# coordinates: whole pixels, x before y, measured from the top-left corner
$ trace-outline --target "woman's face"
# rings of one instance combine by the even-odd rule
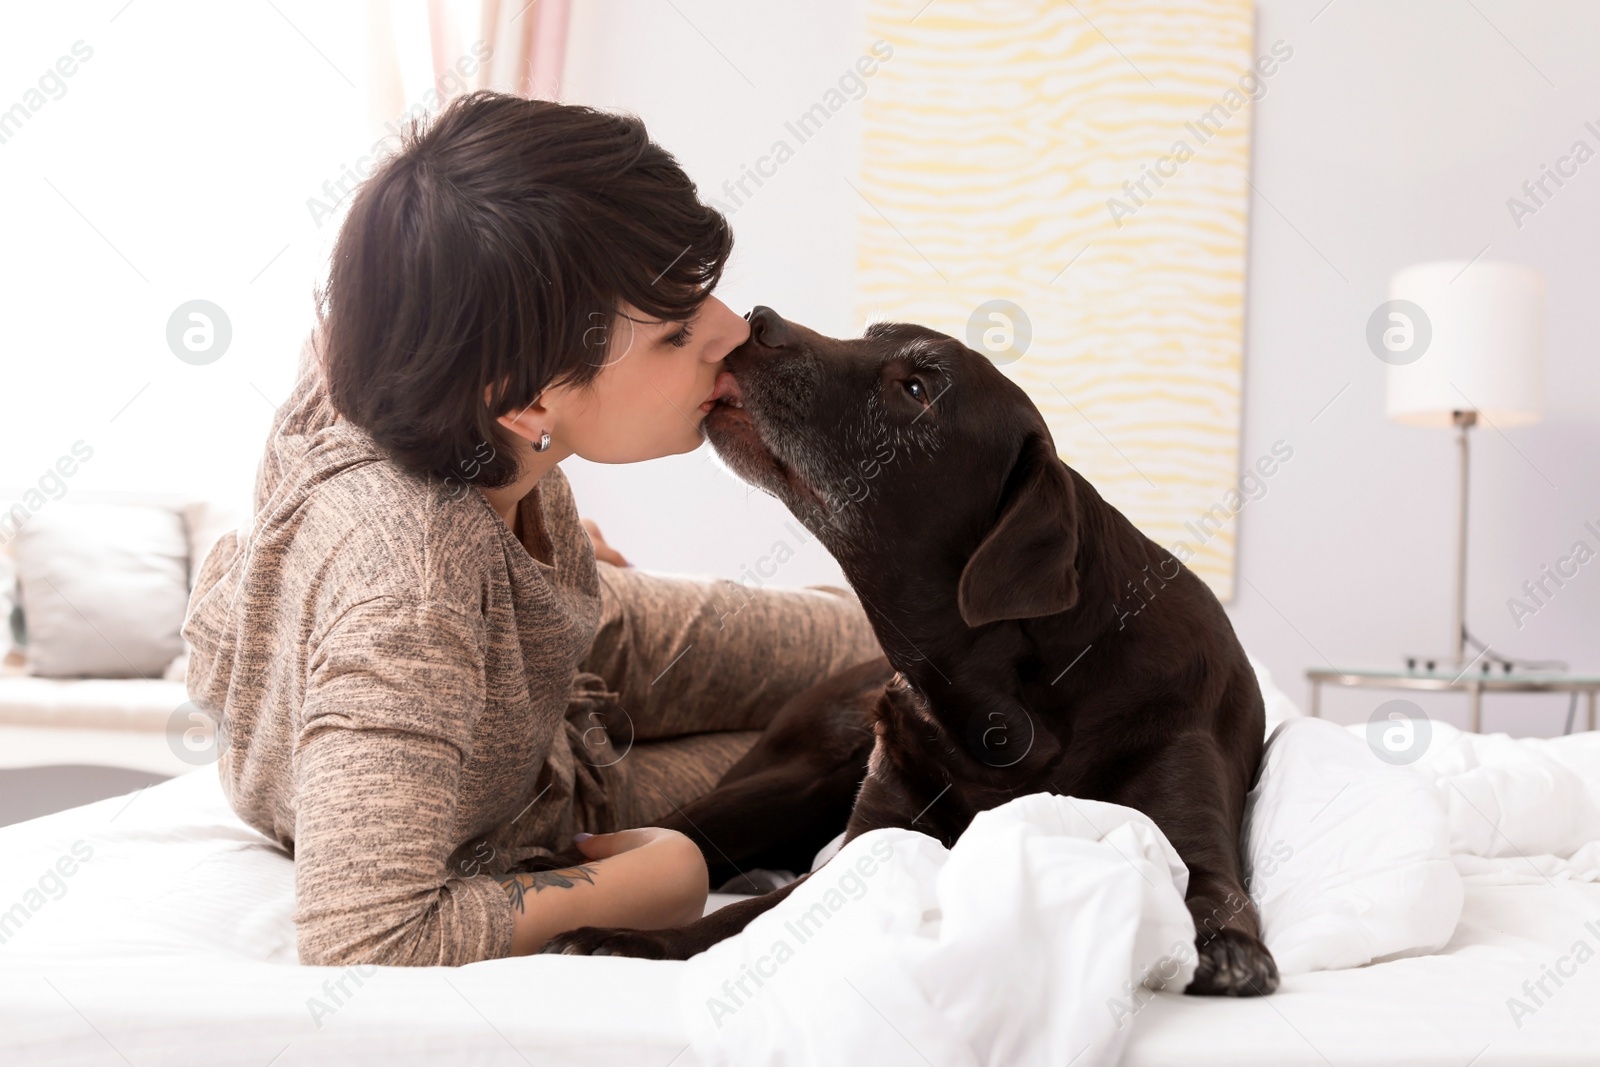
[[[556,387],[545,391],[540,401],[560,422],[555,432],[571,452],[596,463],[626,463],[693,451],[702,443],[703,404],[710,396],[726,355],[749,337],[750,324],[715,297],[708,297],[689,321],[652,321],[627,302],[610,327],[605,365],[585,388]]]

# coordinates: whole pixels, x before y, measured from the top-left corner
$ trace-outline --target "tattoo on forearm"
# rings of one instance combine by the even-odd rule
[[[580,880],[593,885],[597,867],[589,864],[580,864],[574,867],[555,870],[516,873],[499,879],[513,907],[519,912],[523,912],[526,894],[530,888],[536,893],[548,886],[571,888]]]

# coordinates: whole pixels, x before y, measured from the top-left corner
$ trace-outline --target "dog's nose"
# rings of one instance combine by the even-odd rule
[[[770,308],[765,306],[756,306],[748,316],[751,329],[750,339],[767,347],[777,348],[785,346],[793,338],[790,326],[781,316]]]

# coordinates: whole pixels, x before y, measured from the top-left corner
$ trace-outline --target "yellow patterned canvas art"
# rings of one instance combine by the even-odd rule
[[[1240,427],[1251,100],[1262,96],[1293,48],[1254,49],[1250,0],[1007,3],[959,0],[868,0],[866,38],[888,51],[863,101],[864,135],[859,179],[858,317],[923,322],[987,351],[1041,408],[1061,455],[1145,533],[1184,559],[1224,600],[1232,596],[1240,478]]]

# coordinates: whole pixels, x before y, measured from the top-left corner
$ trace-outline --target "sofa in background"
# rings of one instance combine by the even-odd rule
[[[195,769],[194,754],[182,750],[183,730],[189,727],[185,673],[187,653],[180,631],[194,577],[208,550],[224,532],[239,525],[243,507],[227,501],[152,494],[79,492],[0,522],[0,710],[0,824],[110,795]]]

